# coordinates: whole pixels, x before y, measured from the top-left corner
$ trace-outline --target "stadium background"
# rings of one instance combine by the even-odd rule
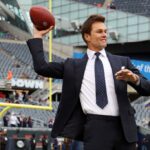
[[[82,150],[82,143],[61,138],[55,139],[51,139],[50,136],[51,129],[60,99],[62,81],[53,79],[53,86],[49,88],[48,79],[38,75],[33,71],[32,59],[25,41],[32,37],[32,25],[29,16],[29,10],[32,5],[39,5],[49,7],[50,1],[40,0],[24,1],[26,0],[0,0],[0,49],[0,102],[3,103],[3,102],[19,104],[28,104],[42,106],[49,106],[49,89],[52,88],[52,102],[53,110],[42,110],[22,108],[21,109],[15,108],[11,109],[0,118],[0,150],[9,149],[22,149],[17,147],[24,144],[26,145],[21,148],[26,150],[31,149],[67,149]],[[115,54],[122,55],[126,55],[130,57],[134,65],[149,79],[150,79],[150,8],[150,0],[123,0],[125,1],[117,0],[52,0],[51,8],[56,20],[56,26],[52,33],[53,40],[52,45],[52,60],[60,62],[68,57],[81,58],[85,52],[86,46],[81,37],[80,33],[80,29],[84,21],[89,15],[99,13],[106,17],[106,24],[108,28],[108,45],[107,50]],[[129,97],[136,112],[135,116],[139,134],[138,150],[150,150],[150,97],[139,97],[137,93],[130,87],[128,87]],[[48,56],[49,46],[49,38],[47,35],[44,39],[44,43],[45,57],[47,61],[49,60]],[[19,122],[13,128],[10,120],[16,117]],[[0,107],[1,112],[5,107]]]

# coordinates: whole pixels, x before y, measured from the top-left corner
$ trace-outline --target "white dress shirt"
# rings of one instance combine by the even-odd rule
[[[86,67],[83,78],[80,93],[80,100],[83,111],[86,114],[93,114],[104,115],[113,116],[117,116],[119,115],[119,111],[116,93],[115,90],[113,75],[111,66],[104,49],[100,51],[101,55],[99,57],[101,60],[103,64],[104,70],[105,79],[107,95],[108,99],[108,103],[102,110],[96,103],[96,96],[95,77],[95,60],[96,56],[95,55],[95,51],[89,50],[88,48],[87,53],[88,57],[88,61]]]

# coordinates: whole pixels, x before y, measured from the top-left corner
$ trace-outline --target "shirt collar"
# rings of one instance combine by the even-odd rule
[[[91,59],[95,58],[95,54],[96,52],[92,50],[88,49],[87,50],[87,54],[89,59]],[[106,57],[106,53],[105,49],[100,50],[102,51],[98,51],[102,54],[99,56],[103,57]]]

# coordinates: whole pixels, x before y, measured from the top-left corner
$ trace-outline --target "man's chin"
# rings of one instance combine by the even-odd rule
[[[107,44],[103,44],[105,45],[101,45],[102,50],[104,48],[106,48]]]

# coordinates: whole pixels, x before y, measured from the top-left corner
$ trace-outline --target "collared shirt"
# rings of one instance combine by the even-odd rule
[[[96,56],[95,55],[95,51],[89,50],[88,48],[87,53],[88,57],[88,61],[86,67],[83,78],[80,93],[80,100],[83,111],[86,114],[96,114],[101,115],[118,116],[119,114],[119,110],[116,93],[115,90],[113,74],[111,66],[105,51],[104,49],[100,51],[101,55],[99,57],[101,60],[103,64],[104,70],[105,79],[107,95],[108,99],[108,103],[102,110],[96,103],[96,97],[95,78],[95,60]]]

